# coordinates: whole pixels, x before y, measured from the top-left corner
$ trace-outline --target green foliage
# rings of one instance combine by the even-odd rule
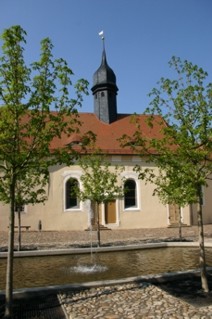
[[[80,159],[79,164],[83,170],[83,175],[81,176],[82,188],[84,188],[80,191],[77,193],[81,201],[90,200],[99,204],[109,202],[115,199],[123,196],[123,186],[119,186],[118,177],[123,169],[122,167],[115,167],[113,172],[110,167],[110,163],[106,160],[104,156],[100,154],[92,154],[90,155],[85,155]]]
[[[18,176],[16,180],[15,195],[15,202],[17,205],[32,204],[40,203],[44,202],[47,198],[47,193],[46,188],[47,182],[48,184],[49,176],[48,171],[40,175],[39,175],[37,171],[31,169],[28,171],[28,175],[24,175],[24,173]],[[4,182],[0,184],[0,200],[4,202],[9,204],[11,200],[10,191],[9,193],[10,185],[10,179],[5,178]],[[41,172],[41,170],[38,171]]]
[[[155,164],[159,169],[158,175],[154,170],[148,169],[144,170],[140,167],[135,168],[140,173],[140,177],[156,184],[154,194],[158,194],[161,200],[166,203],[176,203],[182,206],[199,201],[200,190],[203,186],[207,186],[207,180],[211,178],[212,170],[212,83],[206,83],[207,73],[197,66],[187,61],[182,62],[179,58],[173,57],[170,62],[170,66],[176,71],[176,78],[171,80],[162,77],[158,83],[158,87],[153,89],[150,95],[153,98],[145,114],[149,114],[148,120],[148,124],[154,131],[154,125],[159,125],[161,136],[150,139],[147,139],[142,133],[142,127],[138,127],[137,131],[133,137],[134,147],[141,155],[148,155],[149,161]]]
[[[43,201],[45,197],[42,190],[45,185],[48,181],[48,170],[49,166],[59,163],[70,163],[72,151],[70,147],[68,154],[66,148],[53,148],[52,143],[62,138],[66,134],[70,134],[77,130],[79,123],[77,115],[77,107],[81,106],[83,94],[87,94],[87,90],[88,82],[82,79],[77,82],[75,86],[75,94],[76,98],[72,98],[70,94],[72,70],[68,67],[67,62],[63,59],[54,59],[52,54],[53,46],[49,38],[41,40],[41,51],[39,61],[33,63],[29,66],[26,65],[24,59],[24,46],[26,43],[26,32],[19,26],[13,26],[3,32],[1,39],[3,40],[2,53],[0,57],[0,106],[0,145],[0,199],[8,202],[10,199],[9,186],[14,179],[16,184],[16,195],[21,193],[23,197],[23,202],[30,202]]]

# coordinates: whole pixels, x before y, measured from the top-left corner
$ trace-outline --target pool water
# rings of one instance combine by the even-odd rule
[[[162,248],[142,249],[138,250],[95,253],[91,256],[90,254],[52,256],[30,257],[14,258],[14,289],[20,288],[41,287],[53,285],[59,285],[77,283],[100,280],[118,279],[128,277],[162,273],[167,272],[180,271],[199,268],[199,248],[181,247],[167,248]],[[0,289],[5,290],[6,264],[6,259],[0,259]],[[208,266],[212,266],[212,249],[206,249],[206,261]]]

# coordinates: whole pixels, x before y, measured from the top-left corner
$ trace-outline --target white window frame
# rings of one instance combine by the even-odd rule
[[[82,172],[78,171],[65,171],[63,174],[63,208],[64,212],[71,212],[82,211],[82,203],[83,202],[79,201],[79,207],[67,208],[66,207],[66,184],[69,179],[72,178],[77,180],[79,184],[79,187],[81,190],[82,186],[80,178],[82,176]]]
[[[124,178],[124,183],[129,179],[134,180],[136,185],[136,196],[137,202],[135,207],[131,207],[125,208],[125,204],[124,197],[122,201],[123,211],[139,211],[140,209],[141,196],[140,195],[140,184],[138,178],[138,174],[134,172],[125,172],[120,175]],[[124,185],[123,186],[124,188]]]

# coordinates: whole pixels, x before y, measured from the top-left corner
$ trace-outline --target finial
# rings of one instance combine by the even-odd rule
[[[103,30],[99,32],[99,35],[104,42],[104,31]]]
[[[99,32],[99,35],[102,40],[103,44],[103,50],[105,50],[105,42],[104,31],[103,30]]]

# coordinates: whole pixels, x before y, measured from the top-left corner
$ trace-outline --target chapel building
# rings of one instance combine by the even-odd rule
[[[115,73],[108,65],[105,48],[103,46],[101,65],[94,74],[92,90],[94,103],[94,113],[79,113],[80,128],[78,133],[63,137],[62,141],[55,141],[54,147],[70,145],[79,149],[82,136],[91,130],[96,136],[96,147],[102,150],[110,162],[111,169],[117,165],[125,167],[119,178],[120,184],[123,176],[125,181],[123,186],[129,190],[124,196],[101,206],[99,219],[101,227],[113,230],[122,229],[155,228],[178,227],[179,221],[179,208],[175,205],[163,205],[157,196],[153,196],[154,185],[141,180],[134,170],[135,165],[139,165],[144,168],[152,165],[134,152],[130,146],[121,147],[119,140],[124,134],[132,136],[136,129],[135,122],[139,124],[147,138],[160,137],[161,133],[158,119],[156,115],[154,125],[151,129],[146,123],[147,115],[133,115],[132,111],[127,114],[120,114],[117,110],[117,96],[118,90]],[[59,165],[49,168],[50,174],[50,181],[46,190],[48,198],[45,204],[27,205],[23,206],[21,215],[22,225],[29,225],[31,230],[38,230],[42,225],[42,230],[49,231],[87,230],[95,225],[95,209],[93,203],[88,202],[81,202],[70,191],[73,185],[82,186],[81,182],[82,170],[76,163],[69,166]],[[180,208],[182,225],[188,226],[197,224],[196,205]],[[212,198],[211,194],[212,184],[204,192],[203,216],[205,224],[212,223]],[[7,230],[8,226],[9,206],[0,204],[0,230]],[[130,111],[133,110],[133,106],[129,106]],[[152,166],[157,172],[157,167]],[[15,222],[17,227],[17,215]]]

